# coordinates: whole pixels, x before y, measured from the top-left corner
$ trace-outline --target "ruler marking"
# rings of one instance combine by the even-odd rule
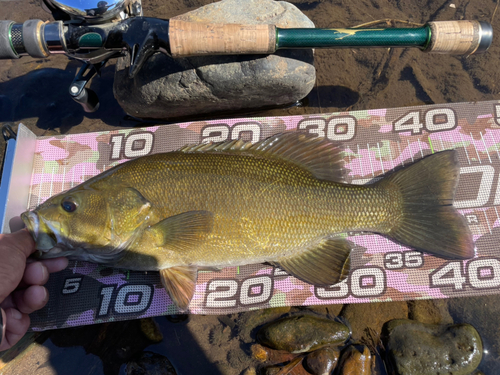
[[[75,172],[76,166],[74,166],[72,170],[72,175],[71,184],[71,188],[73,188],[74,184]]]
[[[413,154],[411,146],[409,140],[407,139],[408,146],[410,151],[410,155],[412,160],[413,163],[414,161]]]
[[[431,153],[434,154],[434,150],[431,138],[430,137],[429,135],[428,138],[429,144],[431,151]]]
[[[369,144],[367,143],[368,158],[369,160],[372,172],[372,176],[374,177],[374,171],[373,164],[371,158],[369,154]]]
[[[389,147],[388,145],[390,157],[392,169],[396,168],[395,167],[393,158],[392,154],[391,145],[389,142]]]
[[[54,175],[55,167],[53,167],[52,171],[50,184],[49,197],[52,197],[53,185]]]
[[[487,154],[490,164],[492,164],[492,161],[489,154],[484,138],[482,134],[482,132],[480,132],[481,138]]]
[[[30,184],[29,195],[28,194],[29,198],[29,199],[27,203],[27,209],[29,209],[31,205],[32,197],[32,192],[33,184],[34,174],[33,174],[31,180]],[[32,172],[33,173],[33,170]]]
[[[358,143],[357,145],[357,150],[359,157],[361,173],[361,176],[364,177],[364,174],[362,162],[362,155],[360,154],[359,145]]]
[[[460,134],[460,136],[464,150],[465,150],[466,156],[469,164],[471,164],[471,163],[468,153],[467,148],[463,139],[462,133],[458,133]]]
[[[61,189],[61,191],[64,191],[65,189],[65,179],[66,169],[66,165],[64,165],[63,174]]]
[[[492,233],[491,227],[487,216],[487,212],[485,211],[484,211],[483,212],[485,216],[488,227],[490,234]]]
[[[402,158],[401,163],[404,168],[404,157],[401,150],[400,142],[396,143],[398,144],[399,154],[401,157]]]
[[[44,174],[42,171],[41,176],[41,178],[39,188],[38,198],[37,207],[40,203],[41,197],[41,192],[43,181]]]
[[[445,149],[442,138],[441,139],[441,135],[438,136],[440,141],[441,147],[441,151],[444,151]]]
[[[417,140],[419,147],[422,159],[424,157],[421,145],[420,139],[417,139]]]
[[[490,132],[491,136],[491,137],[494,143],[495,149],[497,153],[499,159],[500,161],[500,153],[498,149],[497,143],[493,135],[494,132],[492,131]]]
[[[385,172],[382,159],[381,151],[379,143],[377,141],[377,145],[379,153],[380,162],[382,170],[382,174],[385,174]]]
[[[477,157],[480,164],[482,164],[481,159],[478,152],[477,148],[475,144],[474,139],[471,132],[470,133],[472,139],[471,143],[472,143],[476,152]]]

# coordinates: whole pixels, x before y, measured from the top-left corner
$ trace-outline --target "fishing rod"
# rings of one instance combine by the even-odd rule
[[[401,47],[414,47],[430,53],[467,55],[485,52],[491,45],[493,32],[490,24],[478,21],[434,21],[417,28],[391,28],[369,29],[347,28],[318,29],[314,28],[280,28],[273,25],[251,25],[196,23],[176,19],[166,20],[142,16],[141,1],[119,0],[110,5],[105,1],[87,0],[42,0],[42,4],[51,11],[56,21],[29,20],[23,23],[11,21],[0,21],[0,59],[16,59],[27,55],[38,58],[45,58],[52,54],[65,54],[84,63],[71,85],[69,92],[73,99],[82,105],[86,112],[94,112],[98,106],[97,95],[85,87],[89,81],[104,65],[109,59],[128,55],[130,59],[129,76],[133,78],[152,54],[159,52],[175,58],[210,55],[271,54],[281,49],[320,48]]]

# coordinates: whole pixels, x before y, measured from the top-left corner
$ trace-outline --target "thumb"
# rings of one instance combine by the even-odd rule
[[[15,232],[8,234],[0,234],[0,250],[7,248],[15,250],[23,255],[25,259],[31,255],[35,250],[35,243],[31,235],[28,230],[25,228]]]
[[[31,236],[27,230],[22,230],[9,234],[0,234],[0,259],[3,259],[0,263],[0,303],[18,286],[23,276],[26,266],[26,259],[35,249],[35,245]]]

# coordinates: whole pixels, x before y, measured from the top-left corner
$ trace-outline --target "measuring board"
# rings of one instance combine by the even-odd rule
[[[456,148],[461,167],[455,205],[466,218],[474,237],[477,257],[464,261],[448,261],[412,250],[375,234],[347,234],[355,246],[352,255],[351,272],[347,280],[327,288],[315,287],[294,278],[278,268],[261,264],[226,268],[219,272],[199,271],[195,295],[189,307],[190,314],[224,314],[255,309],[292,305],[342,304],[498,294],[500,290],[500,161],[500,101],[492,101],[358,111],[302,116],[251,118],[190,122],[144,128],[38,138],[21,125],[19,130],[14,157],[4,162],[13,166],[2,179],[2,189],[7,191],[3,228],[4,232],[19,224],[15,217],[28,208],[34,208],[52,195],[68,189],[121,162],[148,154],[172,151],[189,144],[241,138],[255,142],[280,132],[301,130],[344,143],[345,166],[348,170],[347,182],[357,184],[369,183],[398,166],[406,166],[429,154]],[[33,331],[179,313],[162,286],[157,272],[139,272],[116,269],[74,260],[65,271],[51,275],[48,285],[50,300],[46,307],[31,315]]]

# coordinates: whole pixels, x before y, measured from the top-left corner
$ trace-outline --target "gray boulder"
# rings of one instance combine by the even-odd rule
[[[468,324],[444,325],[427,324],[405,319],[399,319],[388,322],[385,326],[387,335],[384,343],[386,350],[387,356],[395,374],[400,375],[467,375],[476,369],[481,361],[483,348],[481,338],[475,328]]]
[[[272,55],[206,56],[174,59],[159,53],[153,55],[133,80],[128,77],[129,58],[125,57],[117,60],[114,86],[114,94],[119,103],[129,115],[145,118],[169,119],[208,113],[233,111],[288,104],[304,98],[314,87],[316,76],[313,64],[313,50],[281,50]],[[279,27],[296,27],[313,28],[314,24],[294,6],[286,2],[269,0],[224,0],[192,11],[176,18],[186,21],[220,23],[261,24],[274,24]]]

